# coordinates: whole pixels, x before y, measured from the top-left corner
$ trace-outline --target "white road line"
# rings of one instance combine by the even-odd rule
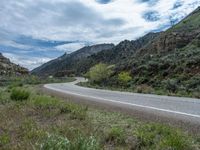
[[[110,102],[121,104],[133,106],[144,108],[151,109],[155,110],[160,111],[171,113],[182,115],[193,117],[198,118],[200,118],[200,115],[191,114],[177,111],[170,110],[158,108],[149,106],[134,104],[126,102],[124,102],[113,100],[102,98],[97,97],[93,96],[89,96],[81,94],[79,94],[72,92],[66,91],[61,89],[57,89],[52,87],[49,86],[51,85],[44,85],[45,88],[60,92],[67,94],[70,94],[83,97],[87,98],[91,98],[100,100]]]

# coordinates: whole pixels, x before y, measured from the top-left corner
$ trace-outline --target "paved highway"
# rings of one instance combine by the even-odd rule
[[[82,78],[77,78],[76,82],[66,83],[52,84],[48,84],[44,85],[45,88],[54,91],[59,92],[63,94],[76,96],[81,98],[100,103],[106,104],[117,105],[120,107],[126,108],[126,107],[133,110],[139,110],[149,114],[155,114],[155,115],[171,117],[177,119],[192,122],[194,122],[200,125],[200,99],[186,98],[177,97],[163,96],[154,95],[146,94],[140,94],[125,92],[112,91],[88,88],[77,86],[76,83],[86,81]]]

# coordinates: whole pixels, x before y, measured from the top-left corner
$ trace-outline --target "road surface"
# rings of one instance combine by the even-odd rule
[[[112,91],[88,88],[78,86],[75,84],[79,82],[86,81],[82,78],[77,78],[77,80],[73,82],[69,83],[49,84],[44,85],[45,88],[53,91],[68,95],[75,96],[80,97],[78,98],[83,98],[83,100],[88,100],[91,102],[96,102],[104,104],[115,105],[119,107],[127,108],[128,109],[141,111],[147,114],[149,114],[166,117],[171,118],[190,123],[194,123],[200,126],[200,99],[188,98],[174,97],[145,94],[140,94],[125,92]]]

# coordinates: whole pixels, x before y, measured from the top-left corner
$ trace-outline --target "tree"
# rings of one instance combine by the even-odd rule
[[[128,82],[132,80],[132,77],[131,77],[129,72],[126,72],[124,71],[118,74],[118,79],[123,86],[127,86]]]
[[[109,66],[105,64],[101,63],[100,63],[96,65],[91,68],[90,69],[87,75],[88,75],[89,78],[91,82],[102,82],[104,80],[108,79],[113,72],[113,71],[112,67]]]

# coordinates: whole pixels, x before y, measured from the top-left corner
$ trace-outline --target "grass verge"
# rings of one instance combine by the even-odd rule
[[[63,101],[55,97],[53,97],[37,92],[36,87],[32,86],[23,86],[29,94],[29,98],[22,101],[17,101],[11,98],[12,91],[5,88],[1,88],[0,102],[0,149],[33,149],[46,150],[50,149],[55,150],[63,150],[67,149],[72,150],[88,150],[111,149],[122,149],[149,150],[154,149],[193,150],[198,150],[200,147],[200,139],[182,131],[179,129],[159,124],[145,123],[119,113],[113,113],[80,105],[75,104],[68,101]]]

